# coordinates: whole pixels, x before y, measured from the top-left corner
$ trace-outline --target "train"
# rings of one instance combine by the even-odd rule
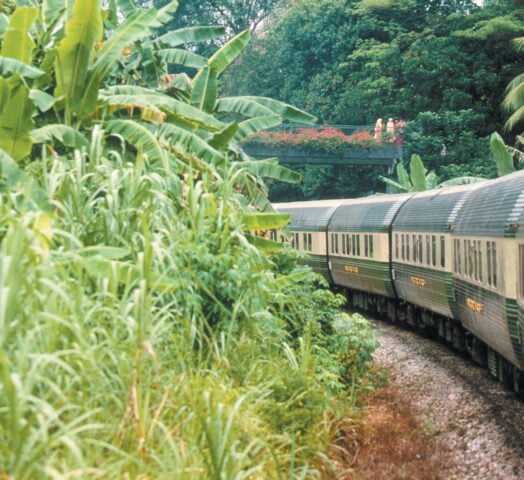
[[[290,214],[289,239],[294,248],[305,253],[305,262],[338,290],[345,294],[350,305],[388,317],[393,322],[400,322],[425,329],[452,344],[456,349],[469,353],[474,361],[487,367],[492,375],[524,398],[524,170],[498,178],[461,186],[435,189],[417,193],[381,194],[363,198],[279,203],[273,205],[277,211]]]

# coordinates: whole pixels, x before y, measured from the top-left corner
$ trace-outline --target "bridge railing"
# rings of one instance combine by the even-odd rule
[[[304,129],[308,130],[321,131],[328,129],[335,129],[341,131],[345,135],[350,135],[361,132],[365,131],[373,135],[374,133],[374,126],[370,125],[316,125],[294,124],[282,124],[278,126],[270,129],[268,131],[279,132],[283,132],[296,133]]]

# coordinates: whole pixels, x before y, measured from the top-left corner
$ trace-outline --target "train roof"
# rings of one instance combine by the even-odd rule
[[[485,182],[479,182],[460,186],[429,190],[414,194],[409,201],[404,204],[398,213],[393,223],[393,229],[397,229],[402,231],[425,232],[443,232],[450,231],[460,209],[470,194],[481,186]]]
[[[334,213],[329,225],[329,230],[338,231],[371,232],[381,232],[388,231],[393,220],[398,211],[401,207],[413,194],[395,194],[393,195],[378,195],[348,200],[339,206]]]
[[[514,237],[517,231],[524,228],[523,220],[524,208],[524,170],[495,179],[484,182],[468,196],[463,206],[458,213],[454,228],[454,232],[458,235],[467,235],[501,237]]]
[[[287,203],[279,203],[273,204],[273,207],[280,212],[291,214],[291,220],[289,226],[290,230],[317,231],[325,231],[330,220],[336,208],[342,204],[345,200],[319,200],[317,201],[291,202]]]

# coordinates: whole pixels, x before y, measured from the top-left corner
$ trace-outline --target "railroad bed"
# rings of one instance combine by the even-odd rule
[[[425,426],[436,433],[437,446],[450,460],[443,477],[449,480],[520,480],[524,478],[524,401],[519,401],[514,394],[493,380],[486,369],[477,366],[469,359],[462,357],[435,340],[422,337],[414,332],[377,320],[375,324],[380,345],[374,356],[376,363],[391,370],[391,384],[407,394]]]

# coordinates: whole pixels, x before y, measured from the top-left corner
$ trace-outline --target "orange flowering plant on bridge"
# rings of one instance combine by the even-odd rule
[[[272,146],[278,148],[292,147],[307,150],[319,150],[328,153],[336,153],[344,151],[350,145],[356,145],[367,147],[377,144],[371,133],[365,130],[363,130],[347,135],[341,129],[334,127],[321,128],[323,129],[311,128],[297,128],[287,131],[266,131],[258,132],[246,138],[244,142],[250,145],[257,145]]]

